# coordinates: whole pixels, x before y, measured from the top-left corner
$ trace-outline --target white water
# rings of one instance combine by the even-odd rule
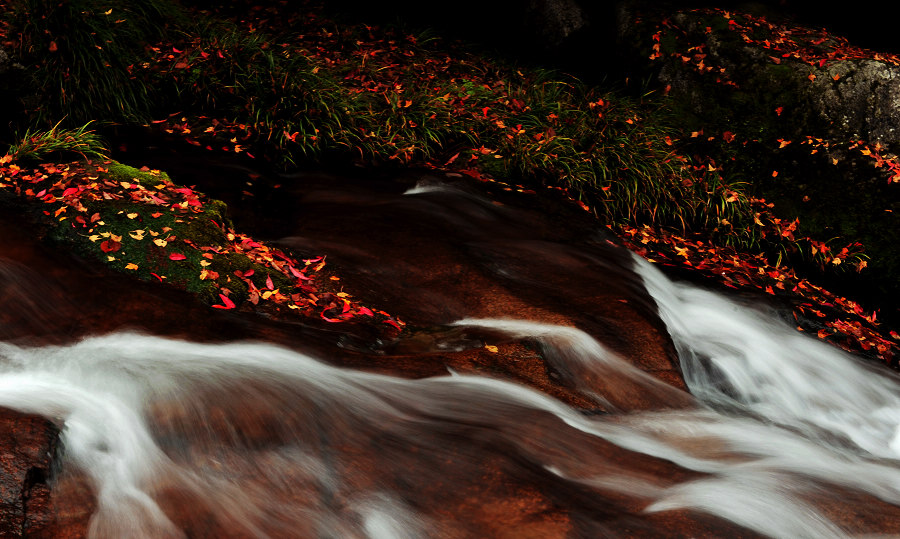
[[[88,473],[99,504],[90,526],[94,537],[173,537],[194,535],[162,500],[173,490],[197,502],[234,536],[403,537],[452,536],[462,524],[428,507],[433,485],[451,500],[480,482],[480,459],[509,453],[542,469],[560,483],[596,491],[599,508],[610,493],[632,499],[649,513],[686,508],[715,515],[771,537],[840,537],[850,534],[847,523],[838,524],[816,501],[837,487],[868,493],[891,504],[900,505],[900,388],[894,376],[867,368],[850,356],[798,333],[761,310],[688,285],[672,283],[642,260],[636,264],[677,346],[688,383],[701,404],[684,409],[588,417],[541,393],[501,380],[465,375],[409,380],[332,367],[307,355],[264,343],[200,344],[129,333],[110,334],[62,347],[31,347],[0,343],[0,405],[41,414],[62,423],[66,464]],[[609,378],[634,390],[669,396],[676,391],[640,371],[580,330],[521,321],[469,319],[458,322],[539,340],[574,377]],[[679,482],[666,475],[652,475],[640,463],[624,464],[602,449],[609,444],[705,474]],[[443,458],[455,462],[453,470],[434,465]],[[610,395],[593,394],[599,403],[611,403]]]

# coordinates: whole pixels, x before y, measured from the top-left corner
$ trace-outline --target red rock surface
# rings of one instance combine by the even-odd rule
[[[41,533],[52,523],[51,491],[48,483],[57,447],[57,427],[43,417],[19,413],[8,409],[0,408],[0,483],[0,537],[17,537]]]

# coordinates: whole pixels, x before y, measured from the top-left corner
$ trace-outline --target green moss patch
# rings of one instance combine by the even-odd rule
[[[5,158],[0,167],[0,193],[17,198],[45,226],[47,238],[87,258],[95,259],[113,269],[142,280],[163,283],[188,291],[212,307],[224,309],[261,310],[321,318],[333,323],[364,317],[400,330],[404,323],[386,313],[367,308],[333,285],[340,278],[324,271],[324,258],[299,259],[288,253],[235,231],[228,219],[226,205],[190,188],[173,183],[166,174],[158,170],[138,169],[110,160],[63,163],[45,163],[33,169],[25,169]]]

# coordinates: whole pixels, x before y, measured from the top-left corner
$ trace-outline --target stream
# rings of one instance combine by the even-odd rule
[[[855,537],[900,534],[900,381],[897,376],[799,332],[784,320],[778,306],[755,297],[728,297],[693,284],[672,281],[653,265],[629,253],[580,212],[497,187],[490,198],[458,175],[414,172],[368,178],[319,174],[269,177],[234,166],[217,169],[186,160],[156,156],[152,165],[231,203],[238,228],[299,251],[325,255],[349,292],[406,320],[410,335],[388,343],[364,331],[318,321],[291,322],[207,309],[176,290],[131,281],[34,244],[16,222],[0,218],[0,406],[47,417],[61,427],[61,449],[52,486],[59,520],[77,537],[137,537],[465,538],[470,537]]]

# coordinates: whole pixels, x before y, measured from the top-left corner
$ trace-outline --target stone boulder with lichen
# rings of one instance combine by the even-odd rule
[[[896,214],[900,207],[900,56],[864,49],[823,29],[807,28],[772,15],[741,13],[719,9],[698,9],[674,13],[623,11],[619,37],[636,73],[649,77],[666,97],[684,131],[683,143],[688,154],[713,156],[714,165],[733,181],[745,182],[753,194],[775,204],[775,212],[786,218],[800,217],[799,231],[814,237],[838,237],[863,243],[869,258],[831,283],[881,308],[891,319],[900,319],[896,305],[900,295],[900,236]],[[803,253],[785,253],[799,259]]]

